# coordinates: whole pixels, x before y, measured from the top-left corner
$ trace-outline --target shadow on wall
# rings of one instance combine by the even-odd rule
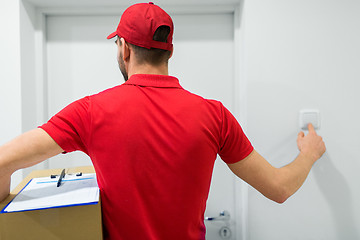
[[[313,171],[316,181],[321,191],[328,203],[333,214],[336,228],[337,239],[360,239],[360,236],[356,226],[355,225],[355,220],[353,210],[353,204],[352,200],[351,191],[347,182],[345,178],[342,174],[334,165],[332,160],[326,151],[323,157],[321,164],[315,164]]]

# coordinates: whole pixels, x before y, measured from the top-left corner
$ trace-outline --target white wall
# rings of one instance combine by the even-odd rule
[[[46,86],[44,78],[43,68],[45,67],[42,62],[43,52],[41,39],[42,35],[42,26],[41,22],[43,17],[32,4],[20,0],[20,45],[21,53],[20,51],[21,61],[21,92],[22,132],[25,132],[35,128],[47,120],[46,112],[45,110],[47,105],[44,100],[46,94],[43,90]],[[26,177],[31,172],[38,169],[48,168],[48,161],[39,164],[22,170],[22,177]]]
[[[38,15],[34,6],[20,0],[14,1],[2,1],[0,12],[0,26],[2,30],[1,35],[0,54],[0,65],[1,63],[0,80],[1,85],[0,92],[0,145],[4,144],[22,133],[31,129],[35,128],[44,121],[44,113],[43,109],[38,109],[38,106],[43,104],[43,92],[39,91],[43,86],[43,76],[38,64],[42,49],[37,48],[35,41],[36,37],[41,37],[41,29],[37,29],[42,26],[39,22]],[[12,189],[29,173],[33,170],[43,168],[44,163],[34,167],[17,171],[12,177]]]
[[[37,114],[36,107],[36,101],[38,93],[36,87],[36,72],[35,49],[35,37],[36,13],[35,8],[31,5],[27,3],[23,3],[21,0],[20,5],[20,36],[21,58],[21,83],[22,105],[22,117],[25,121],[22,121],[22,127],[23,131],[27,131],[33,129],[36,125],[36,118]]]
[[[360,14],[360,2],[348,0],[342,1],[329,0],[301,1],[275,0],[271,1],[255,0],[245,0],[243,15],[245,62],[245,69],[247,85],[248,134],[256,149],[275,166],[282,166],[294,159],[297,155],[296,136],[298,132],[298,113],[300,109],[307,108],[319,109],[321,114],[321,129],[319,133],[324,137],[327,147],[326,155],[316,163],[303,187],[283,205],[279,205],[266,199],[254,190],[250,188],[249,197],[249,240],[274,239],[360,239],[360,204],[359,172],[360,166],[360,125],[359,96],[360,82]]]
[[[9,1],[1,0],[0,3],[1,6],[0,11],[0,27],[1,31],[0,36],[0,64],[1,68],[0,75],[0,145],[2,145],[21,133],[21,82],[20,59],[20,31],[19,8],[19,1]],[[15,174],[13,176],[12,186],[16,185],[21,179],[21,170]]]

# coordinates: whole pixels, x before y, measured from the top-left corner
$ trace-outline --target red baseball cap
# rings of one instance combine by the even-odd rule
[[[123,38],[128,42],[137,46],[147,48],[147,49],[154,48],[166,50],[171,50],[173,46],[172,42],[174,26],[171,18],[164,10],[150,2],[148,3],[141,3],[133,5],[126,9],[121,18],[117,30],[108,36],[107,39],[110,39],[116,36]],[[161,42],[153,40],[154,32],[161,26],[166,26],[170,27],[170,32],[166,42]]]

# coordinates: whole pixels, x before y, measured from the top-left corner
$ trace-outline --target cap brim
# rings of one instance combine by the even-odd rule
[[[110,39],[115,37],[116,35],[117,37],[117,32],[114,32],[108,36],[107,39]]]

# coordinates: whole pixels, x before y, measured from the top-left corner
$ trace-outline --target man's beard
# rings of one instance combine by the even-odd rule
[[[120,53],[120,58],[118,62],[119,66],[119,68],[124,78],[125,82],[128,80],[128,73],[126,72],[125,65],[123,59],[122,53]]]

